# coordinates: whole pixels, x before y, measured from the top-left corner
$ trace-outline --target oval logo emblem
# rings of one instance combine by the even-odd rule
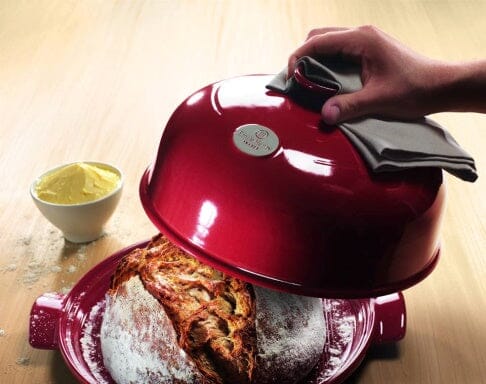
[[[257,124],[246,124],[236,128],[233,134],[233,141],[235,145],[240,151],[253,156],[266,156],[275,152],[279,146],[279,139],[275,132],[264,126]]]

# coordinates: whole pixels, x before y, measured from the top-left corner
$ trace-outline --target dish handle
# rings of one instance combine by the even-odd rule
[[[304,107],[315,111],[316,112],[320,111],[325,101],[339,92],[341,85],[332,79],[322,79],[321,83],[318,83],[307,74],[303,62],[294,69],[293,76],[289,79],[292,85],[289,87],[287,95],[296,103]]]
[[[340,89],[340,85],[336,82],[332,80],[328,80],[326,85],[317,83],[307,78],[304,73],[304,69],[303,65],[298,65],[294,70],[293,76],[296,82],[303,88],[308,92],[318,93],[323,97],[327,99],[337,94]]]
[[[374,335],[373,340],[374,344],[379,344],[399,341],[405,336],[406,326],[406,311],[404,298],[402,292],[400,292],[378,297],[373,299],[375,312]]]
[[[37,298],[31,309],[30,315],[29,338],[29,342],[32,347],[40,349],[58,349],[58,325],[63,309],[65,295],[57,293],[45,293]]]

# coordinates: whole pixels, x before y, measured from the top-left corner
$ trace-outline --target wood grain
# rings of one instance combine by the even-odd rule
[[[252,73],[275,73],[285,66],[289,54],[304,38],[311,28],[322,26],[375,24],[421,53],[440,59],[463,60],[484,57],[486,44],[486,1],[369,0],[303,1],[256,0],[238,1],[119,1],[71,0],[31,1],[2,0],[0,7],[0,241],[0,383],[70,383],[75,382],[58,352],[31,349],[27,342],[28,314],[35,298],[46,291],[67,291],[84,273],[114,251],[155,234],[156,230],[145,215],[138,198],[138,182],[146,166],[152,161],[165,123],[176,106],[189,94],[208,83],[236,75]],[[443,245],[442,258],[435,272],[423,282],[405,292],[408,311],[408,330],[404,340],[394,346],[371,351],[366,360],[349,381],[353,383],[486,383],[486,181],[482,175],[486,169],[486,116],[475,114],[442,114],[434,115],[476,159],[480,177],[476,183],[468,184],[447,176],[448,204],[442,231]],[[77,160],[96,160],[114,163],[125,172],[126,184],[121,203],[106,229],[106,235],[96,242],[79,246],[65,243],[60,233],[46,221],[36,209],[28,193],[30,184],[38,174],[56,165]]]

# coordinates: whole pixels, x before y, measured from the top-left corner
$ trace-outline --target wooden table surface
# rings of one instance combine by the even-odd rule
[[[375,0],[298,1],[258,0],[234,1],[72,1],[67,0],[35,1],[2,0],[0,7],[0,383],[75,383],[59,352],[32,349],[28,343],[28,317],[31,305],[38,295],[48,291],[67,292],[85,272],[116,250],[152,236],[156,230],[144,213],[138,195],[138,184],[143,171],[153,159],[164,126],[170,114],[185,97],[206,84],[232,76],[253,73],[275,73],[285,65],[288,55],[303,39],[311,28],[321,26],[375,24],[416,50],[432,57],[450,60],[484,58],[486,50],[486,1],[397,1]],[[442,113],[435,116],[475,158],[480,176],[476,184],[465,183],[447,175],[448,201],[442,232],[442,259],[433,274],[418,285],[405,291],[408,314],[408,327],[405,339],[392,347],[373,350],[348,382],[355,383],[486,383],[486,115]],[[107,225],[105,237],[88,244],[76,245],[65,242],[60,233],[36,209],[29,195],[29,185],[37,175],[53,166],[79,160],[96,160],[114,163],[125,172],[126,184],[120,205]]]

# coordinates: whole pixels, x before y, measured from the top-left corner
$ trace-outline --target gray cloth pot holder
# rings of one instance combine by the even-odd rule
[[[411,121],[399,121],[383,119],[372,117],[366,117],[343,123],[338,126],[356,148],[373,172],[397,171],[415,167],[439,167],[464,180],[472,182],[478,178],[473,158],[463,150],[450,134],[437,123],[428,118],[423,118]],[[288,95],[291,99],[305,107],[319,111],[326,100],[336,93],[349,93],[361,89],[360,68],[355,65],[336,61],[319,62],[309,57],[302,57],[296,63],[305,79],[320,86],[320,90],[314,91],[310,88],[303,85],[293,77],[287,78],[287,68],[274,77],[266,87],[271,90]]]

